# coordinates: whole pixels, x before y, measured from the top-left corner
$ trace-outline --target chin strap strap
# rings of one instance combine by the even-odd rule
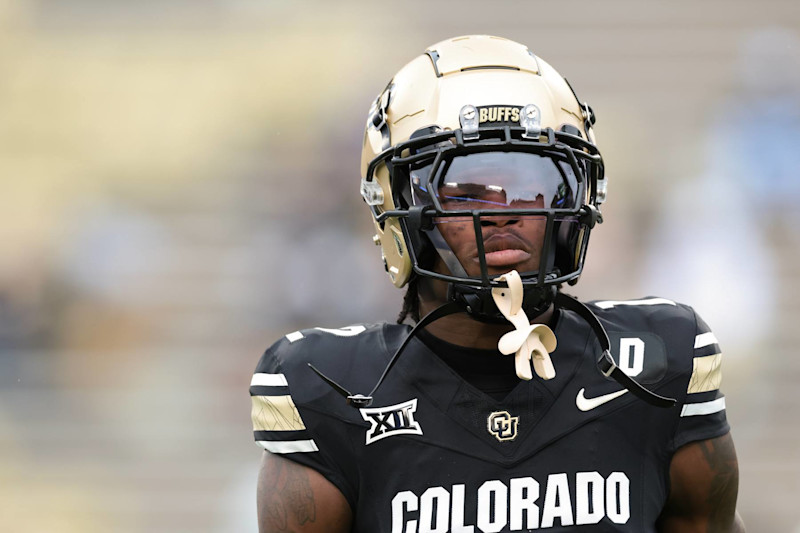
[[[640,399],[654,406],[664,408],[674,407],[676,399],[661,396],[647,389],[622,371],[615,363],[610,352],[610,342],[607,332],[599,320],[585,304],[559,291],[555,301],[557,306],[573,311],[583,318],[591,327],[601,346],[602,352],[597,361],[598,370],[605,376],[614,380]]]
[[[555,370],[549,354],[555,350],[557,343],[554,333],[546,324],[532,324],[522,308],[523,298],[523,286],[521,278],[515,269],[497,278],[506,282],[507,288],[500,287],[492,289],[491,293],[497,307],[506,319],[514,326],[515,330],[505,334],[499,339],[498,346],[499,351],[506,356],[515,353],[515,367],[517,376],[523,380],[532,380],[531,362],[537,375],[546,381],[555,377]]]
[[[348,404],[356,408],[367,407],[372,404],[373,396],[384,380],[406,346],[419,330],[436,320],[448,315],[463,311],[463,309],[455,302],[451,301],[440,306],[426,315],[414,326],[398,348],[388,363],[382,374],[370,393],[366,396],[361,394],[353,394],[330,378],[325,375],[310,363],[307,364],[313,371],[337,392],[346,398]]]

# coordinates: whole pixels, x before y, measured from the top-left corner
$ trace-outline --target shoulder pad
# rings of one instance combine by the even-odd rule
[[[690,374],[692,370],[693,347],[698,333],[696,316],[692,308],[664,298],[648,297],[642,299],[594,301],[587,304],[603,323],[609,335],[612,355],[623,370],[642,384],[653,384]]]

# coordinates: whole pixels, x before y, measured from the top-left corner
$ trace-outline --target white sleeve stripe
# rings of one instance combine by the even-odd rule
[[[725,409],[725,398],[723,397],[712,401],[684,405],[681,412],[681,417],[703,415],[713,414],[721,411]]]
[[[696,336],[695,341],[694,348],[696,349],[704,347],[715,344],[718,344],[718,341],[713,332],[706,332]]]
[[[301,331],[296,331],[285,335],[285,336],[287,340],[291,343],[292,343],[305,337],[304,336]]]
[[[646,299],[621,301],[605,301],[595,302],[595,304],[602,309],[608,309],[617,306],[644,306],[664,304],[671,305],[676,305],[674,301],[662,298],[650,298]]]
[[[256,441],[258,445],[262,447],[269,452],[278,454],[318,452],[319,450],[314,440],[296,440],[294,441]]]
[[[288,386],[288,382],[283,374],[277,374],[257,373],[253,375],[250,386]]]

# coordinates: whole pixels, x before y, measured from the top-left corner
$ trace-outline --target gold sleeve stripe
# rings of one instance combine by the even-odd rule
[[[290,395],[284,396],[252,396],[252,409],[251,413],[254,431],[287,431],[304,430],[305,426],[297,409]]]
[[[698,393],[711,391],[719,389],[722,378],[721,366],[722,358],[722,353],[701,357],[697,357],[692,360],[694,365],[691,378],[688,387],[687,393]]]

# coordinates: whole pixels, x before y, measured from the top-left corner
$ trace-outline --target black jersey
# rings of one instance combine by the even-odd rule
[[[291,333],[267,350],[259,363],[251,385],[255,439],[263,448],[319,471],[343,492],[354,513],[353,531],[367,533],[551,531],[653,531],[668,494],[669,463],[675,450],[688,442],[721,436],[727,432],[724,397],[719,391],[721,354],[715,337],[689,307],[658,298],[589,304],[609,332],[617,365],[654,392],[678,399],[676,408],[662,409],[645,403],[599,373],[595,363],[601,347],[586,322],[573,312],[562,309],[554,330],[559,344],[551,356],[557,375],[551,380],[522,381],[500,402],[472,387],[417,339],[412,340],[375,395],[372,406],[356,410],[308,368],[309,362],[353,392],[368,393],[409,330],[408,326],[387,324],[349,326],[340,330],[318,328]]]

